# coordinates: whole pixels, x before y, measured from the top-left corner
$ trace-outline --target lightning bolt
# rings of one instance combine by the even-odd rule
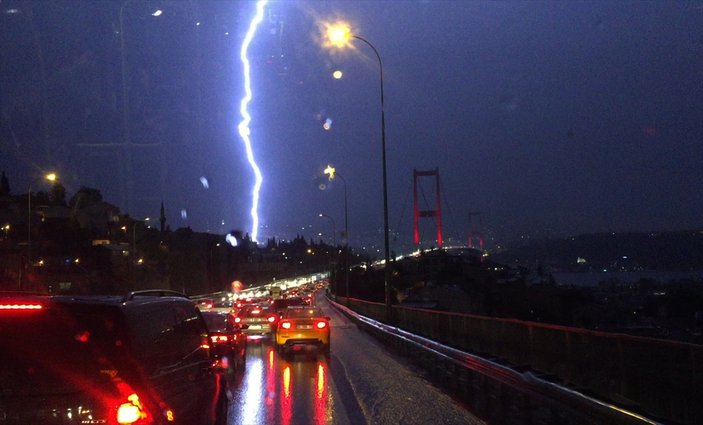
[[[238,130],[245,147],[248,161],[255,175],[255,182],[252,191],[252,206],[250,212],[253,221],[252,226],[251,237],[254,242],[257,242],[257,238],[259,223],[258,210],[259,198],[259,194],[263,179],[261,171],[255,160],[252,144],[250,137],[251,131],[249,127],[251,120],[251,116],[248,111],[247,107],[253,97],[251,85],[250,64],[248,57],[248,50],[258,27],[264,16],[264,9],[269,0],[259,0],[256,6],[256,13],[250,24],[240,50],[240,59],[243,65],[245,95],[242,99],[240,105],[240,114],[242,118],[238,126]]]

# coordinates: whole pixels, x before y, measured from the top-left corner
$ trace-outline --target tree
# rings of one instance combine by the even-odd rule
[[[49,193],[49,198],[51,205],[62,206],[66,206],[66,190],[64,186],[59,182],[55,182],[52,186]]]
[[[98,189],[91,188],[83,186],[74,195],[71,199],[69,205],[73,208],[81,209],[86,207],[89,205],[93,205],[101,203],[103,199],[102,195]]]
[[[6,176],[4,170],[0,179],[0,196],[8,196],[10,195],[10,191],[9,182]]]

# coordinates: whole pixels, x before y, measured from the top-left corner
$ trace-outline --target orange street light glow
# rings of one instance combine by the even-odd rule
[[[330,165],[328,164],[326,169],[322,172],[325,174],[329,176],[329,180],[333,180],[335,176],[336,169]]]
[[[330,24],[325,24],[326,30],[325,30],[328,42],[333,46],[339,48],[343,48],[349,46],[349,41],[352,36],[351,30],[348,24],[344,22],[337,22]]]

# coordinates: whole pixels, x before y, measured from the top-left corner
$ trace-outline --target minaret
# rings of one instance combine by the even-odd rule
[[[160,224],[160,232],[163,234],[165,231],[165,226],[166,222],[165,211],[164,205],[162,200],[160,210],[160,220],[159,218]]]

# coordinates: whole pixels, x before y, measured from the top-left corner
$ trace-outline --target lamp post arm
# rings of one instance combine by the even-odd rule
[[[384,216],[384,258],[385,262],[384,271],[385,300],[386,308],[386,315],[388,322],[390,322],[392,313],[390,299],[390,259],[389,236],[388,213],[387,169],[386,162],[386,151],[385,122],[384,99],[383,76],[383,67],[380,55],[376,48],[366,39],[357,35],[352,36],[368,45],[374,52],[379,62],[380,80],[381,123],[382,147],[383,208]]]
[[[347,190],[347,186],[346,181],[342,175],[337,172],[334,176],[340,178],[343,183],[344,187],[344,225],[345,239],[347,242],[347,246],[348,244],[348,215]]]
[[[28,264],[31,264],[31,220],[32,216],[31,205],[31,187],[34,181],[32,181],[29,185],[27,190],[28,194],[28,213],[27,220],[28,218],[27,225],[27,260]]]

